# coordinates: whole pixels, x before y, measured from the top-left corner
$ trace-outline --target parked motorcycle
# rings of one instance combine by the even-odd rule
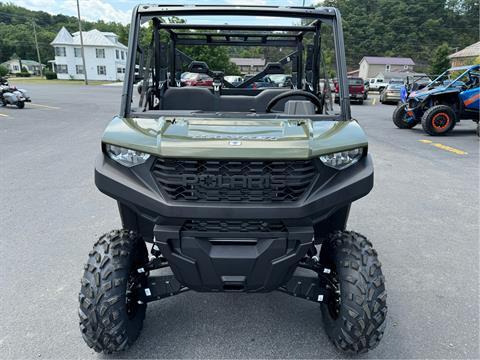
[[[26,102],[31,102],[30,96],[28,95],[26,90],[22,89],[19,89],[14,86],[10,86],[7,79],[3,78],[0,78],[0,104],[3,106],[11,105],[16,106],[20,109],[24,108]]]

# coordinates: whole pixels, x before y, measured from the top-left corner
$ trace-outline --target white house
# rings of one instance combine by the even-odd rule
[[[26,69],[30,74],[35,75],[40,75],[40,67],[45,68],[45,66],[35,61],[31,60],[28,60],[12,59],[1,64],[7,68],[8,68],[10,74],[16,74],[21,72],[22,68]]]
[[[103,80],[108,81],[123,80],[125,72],[127,52],[127,47],[119,42],[116,34],[109,32],[101,32],[95,29],[94,30],[82,32],[83,37],[87,74],[88,80]],[[51,43],[55,51],[54,69],[59,79],[84,79],[84,74],[80,43],[80,36],[79,32],[71,34],[63,27]]]

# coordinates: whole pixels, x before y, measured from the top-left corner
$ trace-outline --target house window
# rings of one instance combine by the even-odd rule
[[[121,59],[124,60],[125,58],[125,53],[123,50],[121,53]]]
[[[122,68],[120,67],[117,68],[117,73],[120,74],[122,73]]]
[[[119,57],[120,59],[119,50],[116,50],[116,58],[118,61]]]
[[[13,71],[19,71],[19,66],[17,65],[13,65]]]
[[[387,64],[385,68],[386,72],[390,72],[391,70],[391,65],[389,64]]]
[[[74,56],[77,58],[81,57],[81,48],[74,48]]]
[[[404,69],[407,70],[409,69],[409,66],[408,65],[404,65]]]
[[[76,74],[84,74],[83,65],[76,65]]]
[[[96,58],[105,58],[105,49],[98,49],[97,47],[96,52]]]
[[[61,57],[65,57],[66,55],[66,48],[64,47],[55,47],[55,56]]]
[[[63,64],[57,64],[56,66],[56,70],[57,74],[68,74],[68,66]]]
[[[106,75],[106,66],[100,65],[102,66],[97,66],[97,74],[100,75]]]

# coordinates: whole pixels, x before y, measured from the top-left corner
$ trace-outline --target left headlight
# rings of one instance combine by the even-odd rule
[[[355,148],[355,149],[339,152],[324,155],[320,156],[320,159],[324,165],[334,168],[338,170],[342,170],[356,163],[362,156],[363,152],[363,148]]]
[[[146,162],[150,156],[150,154],[126,148],[108,144],[106,144],[105,149],[108,156],[113,160],[124,166],[129,167],[133,167],[133,166],[142,164]]]

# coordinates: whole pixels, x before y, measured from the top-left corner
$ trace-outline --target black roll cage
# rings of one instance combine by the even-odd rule
[[[337,74],[339,86],[339,96],[341,109],[340,120],[350,120],[351,118],[341,15],[336,8],[326,7],[315,8],[310,7],[251,6],[225,5],[137,5],[133,11],[130,28],[126,72],[122,95],[120,116],[128,118],[131,114],[131,109],[133,86],[135,80],[136,54],[139,50],[142,63],[145,55],[138,45],[140,26],[153,19],[154,29],[154,72],[153,81],[155,89],[159,90],[159,75],[161,70],[159,30],[164,29],[169,33],[171,42],[169,69],[171,74],[175,74],[177,67],[176,63],[178,59],[188,57],[176,48],[177,45],[248,46],[283,46],[297,49],[279,62],[283,64],[290,62],[292,57],[296,57],[297,87],[301,88],[304,75],[303,66],[303,37],[308,33],[313,33],[313,55],[312,64],[305,64],[310,68],[312,75],[312,92],[316,94],[319,89],[321,35],[320,37],[321,24],[326,23],[332,26],[334,38]],[[159,18],[165,18],[191,16],[264,16],[274,17],[312,19],[311,23],[307,25],[294,25],[290,26],[272,25],[193,24],[179,23],[162,23]],[[244,87],[260,78],[259,74],[236,87]],[[175,76],[170,76],[171,86],[176,86]],[[292,32],[292,34],[283,33],[279,34],[274,31]],[[260,33],[249,33],[245,31],[256,31]],[[143,63],[139,70],[143,74]],[[194,32],[188,32],[184,30],[197,30]],[[207,32],[215,29],[216,33]],[[233,87],[228,82],[226,87]]]

